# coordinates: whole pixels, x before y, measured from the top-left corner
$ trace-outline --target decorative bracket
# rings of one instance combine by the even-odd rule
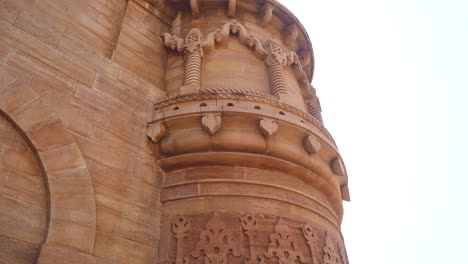
[[[266,1],[260,10],[258,19],[261,26],[264,27],[269,24],[269,23],[271,20],[274,7],[272,4],[267,1]]]
[[[159,123],[151,124],[149,125],[147,129],[147,136],[153,143],[157,143],[164,137],[166,133],[166,129],[165,125],[161,122],[157,122]]]
[[[202,121],[201,119],[203,129],[208,133],[208,134],[213,135],[221,128],[222,120],[221,116],[213,113],[207,113],[202,116]]]
[[[308,135],[304,141],[304,147],[307,152],[312,155],[313,154],[317,153],[320,149],[321,145],[319,141],[315,136],[311,135]]]

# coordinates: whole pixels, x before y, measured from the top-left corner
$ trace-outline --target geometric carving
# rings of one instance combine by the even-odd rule
[[[217,213],[214,214],[207,224],[206,230],[202,231],[200,235],[200,239],[196,246],[195,250],[192,252],[192,256],[196,258],[200,257],[202,253],[205,256],[205,264],[227,264],[227,256],[230,252],[234,256],[240,256],[239,252],[238,245],[232,241],[232,236],[226,228],[225,224]]]
[[[158,143],[165,135],[166,131],[166,127],[165,126],[162,122],[160,122],[153,124],[149,125],[147,133],[148,138],[154,143]]]
[[[270,242],[268,246],[268,250],[265,256],[270,259],[273,260],[277,259],[279,263],[285,264],[289,264],[304,263],[304,257],[301,252],[297,245],[296,239],[286,230],[279,225],[280,219],[275,227],[275,232],[270,235]]]
[[[182,264],[184,263],[183,258],[183,240],[186,236],[186,232],[190,229],[190,224],[186,218],[184,217],[178,217],[172,221],[172,230],[177,241],[176,257],[176,261],[175,264]]]
[[[318,152],[319,151],[321,146],[319,141],[318,140],[315,136],[310,135],[306,137],[306,138],[304,141],[304,147],[306,151],[310,154],[314,154]]]
[[[250,255],[247,262],[252,263],[257,259],[257,255],[254,248],[254,237],[257,231],[257,223],[255,215],[247,215],[240,217],[241,224],[244,231],[244,232],[248,238],[249,242],[249,253]]]
[[[202,126],[205,131],[211,135],[214,135],[221,127],[222,119],[220,115],[216,115],[213,113],[207,113],[202,116]]]
[[[331,166],[332,172],[336,175],[340,176],[344,176],[345,175],[345,171],[343,162],[342,162],[341,158],[337,157],[331,162]]]
[[[317,257],[318,256],[317,252],[318,248],[317,245],[318,235],[316,231],[310,226],[306,224],[302,229],[303,233],[308,245],[309,245],[311,256],[312,254],[312,260],[311,264],[319,264]]]
[[[324,247],[323,249],[324,253],[324,264],[340,264],[338,253],[337,253],[333,242],[329,234],[327,232],[327,234]]]

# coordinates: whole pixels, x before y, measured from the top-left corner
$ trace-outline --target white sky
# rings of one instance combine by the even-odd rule
[[[468,179],[468,154],[468,1],[464,0],[306,0],[281,0],[299,18],[308,32],[314,47],[316,67],[313,83],[321,100],[325,125],[335,138],[348,170],[350,181],[351,203],[345,203],[345,218],[342,226],[350,261],[354,264],[415,264],[468,263],[468,201],[467,197]]]

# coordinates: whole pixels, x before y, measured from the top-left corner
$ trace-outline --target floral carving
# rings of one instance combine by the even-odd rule
[[[175,264],[182,264],[184,263],[183,252],[183,240],[186,236],[186,232],[190,229],[190,224],[186,218],[181,216],[176,218],[172,221],[172,230],[177,241],[176,260]],[[187,262],[186,260],[185,263]]]
[[[244,232],[248,238],[249,242],[249,251],[250,255],[248,259],[249,264],[250,263],[254,263],[257,257],[257,255],[254,248],[254,237],[257,232],[257,221],[255,215],[248,215],[250,214],[240,217],[241,224],[244,231]]]
[[[304,236],[310,249],[311,255],[311,264],[319,264],[317,257],[318,256],[317,251],[317,243],[318,235],[316,231],[310,226],[306,224],[302,229],[303,233]]]
[[[329,234],[327,234],[325,242],[325,245],[323,249],[324,253],[324,259],[323,257],[324,264],[340,264],[340,262],[339,257],[332,239],[331,238]]]
[[[206,229],[200,233],[200,239],[196,246],[195,250],[192,252],[192,256],[196,258],[200,257],[202,254],[205,255],[205,264],[227,264],[227,255],[231,254],[234,256],[240,256],[239,252],[238,245],[232,241],[232,236],[226,228],[225,224],[217,213],[215,213],[208,223]]]
[[[279,228],[278,223],[275,227],[275,231],[270,237],[270,242],[268,246],[268,250],[265,256],[270,259],[276,259],[282,264],[291,264],[304,263],[304,257],[301,252],[297,245],[296,239],[288,232]]]

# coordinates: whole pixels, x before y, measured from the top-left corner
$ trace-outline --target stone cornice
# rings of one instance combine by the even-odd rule
[[[312,124],[323,133],[323,134],[336,149],[335,141],[326,128],[324,127],[322,123],[307,113],[293,106],[283,103],[275,98],[275,97],[268,94],[248,90],[238,89],[201,89],[199,93],[179,95],[181,94],[175,94],[155,103],[154,106],[156,111],[164,107],[177,104],[182,102],[215,99],[223,99],[244,100],[254,102],[265,103],[286,111],[293,113]]]

